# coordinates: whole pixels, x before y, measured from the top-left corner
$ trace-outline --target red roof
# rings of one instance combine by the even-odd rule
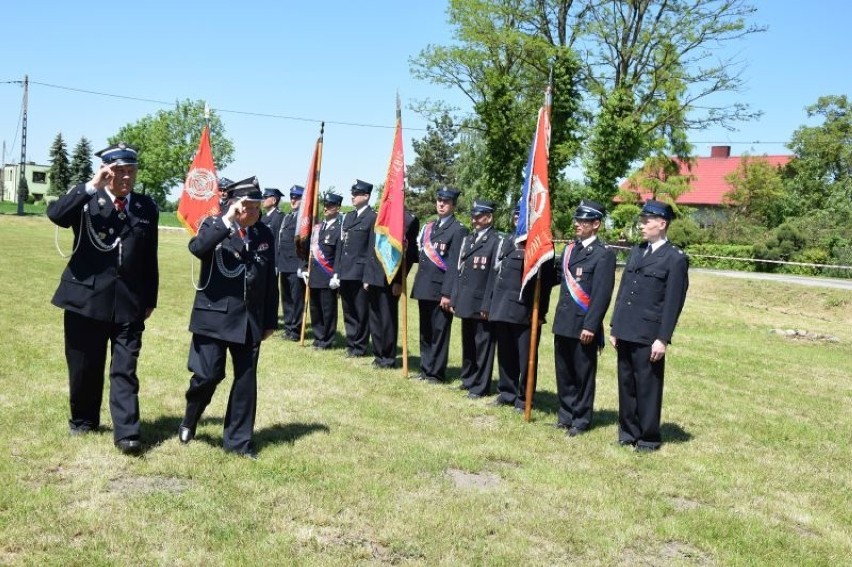
[[[677,204],[692,205],[709,205],[718,206],[723,204],[724,195],[733,188],[725,181],[725,177],[736,170],[744,156],[726,156],[729,151],[729,147],[714,147],[711,155],[720,157],[700,157],[695,159],[690,170],[685,163],[680,163],[680,175],[691,175],[690,185],[691,189],[676,199]],[[793,155],[770,155],[766,156],[748,156],[753,160],[763,160],[776,167],[784,166],[792,159]],[[619,187],[623,190],[629,190],[629,183],[626,179]],[[651,193],[643,193],[640,200],[644,201],[651,197]]]

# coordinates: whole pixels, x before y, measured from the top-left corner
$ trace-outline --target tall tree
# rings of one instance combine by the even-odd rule
[[[455,167],[459,152],[458,143],[459,127],[455,125],[449,113],[445,112],[440,116],[434,119],[432,124],[427,126],[426,135],[420,140],[411,140],[416,157],[414,161],[407,169],[408,183],[411,191],[408,196],[407,203],[417,217],[422,219],[435,214],[435,203],[437,190],[444,186],[456,186],[456,174]]]
[[[807,107],[807,118],[823,118],[823,123],[815,126],[802,126],[795,131],[788,146],[796,155],[788,167],[788,174],[792,176],[792,185],[798,199],[812,207],[842,211],[848,216],[852,210],[852,105],[846,95],[820,97],[816,104]]]
[[[146,116],[134,123],[125,125],[115,136],[109,138],[110,143],[125,142],[139,149],[139,169],[137,180],[141,191],[155,199],[161,206],[165,205],[170,189],[182,183],[195,153],[204,123],[204,100],[191,101],[187,100],[177,102],[175,109],[158,111],[155,115]],[[212,112],[209,120],[211,144],[216,168],[221,169],[233,161],[234,144],[225,137],[225,128],[218,114]]]
[[[786,190],[779,170],[764,159],[745,155],[736,170],[725,177],[725,181],[731,186],[731,190],[724,195],[724,202],[732,211],[731,219],[735,221],[738,216],[757,223],[766,228],[773,228],[784,222]]]
[[[89,181],[93,176],[92,157],[93,151],[90,142],[86,137],[82,137],[75,147],[72,155],[70,168],[71,172],[71,184],[75,185]]]
[[[485,138],[488,183],[516,187],[534,117],[549,65],[554,62],[554,113],[564,103],[564,115],[552,121],[551,156],[570,164],[582,147],[587,175],[598,197],[607,202],[616,192],[617,179],[626,175],[632,163],[653,155],[677,155],[686,158],[691,151],[685,132],[715,125],[730,127],[736,122],[756,116],[748,107],[739,103],[715,105],[706,100],[718,93],[736,91],[742,86],[742,65],[733,58],[719,58],[718,48],[764,29],[748,22],[756,10],[744,0],[449,0],[448,16],[456,43],[449,46],[428,46],[411,63],[414,76],[460,90],[471,100]],[[551,177],[562,174],[564,166],[552,162]],[[590,135],[582,131],[588,117]]]
[[[49,182],[47,193],[49,195],[57,196],[64,193],[68,190],[71,180],[71,172],[67,150],[67,146],[60,131],[55,138],[49,152],[49,157],[51,164],[48,174]]]

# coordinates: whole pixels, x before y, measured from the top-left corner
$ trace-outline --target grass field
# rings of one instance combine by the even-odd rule
[[[538,394],[531,424],[512,411],[468,400],[453,385],[434,386],[403,378],[399,370],[373,370],[369,358],[351,362],[338,350],[322,354],[276,338],[264,343],[260,364],[256,463],[221,452],[222,418],[231,379],[225,381],[201,423],[196,441],[182,447],[175,436],[184,406],[193,266],[184,231],[161,231],[161,283],[159,307],[147,324],[140,364],[144,456],[124,457],[113,447],[111,432],[70,439],[67,428],[68,400],[60,311],[49,303],[65,262],[54,249],[54,228],[44,217],[1,215],[0,346],[0,564],[7,565],[642,565],[840,565],[852,562],[852,298],[850,292],[694,274],[682,319],[669,352],[663,415],[664,448],[646,456],[615,446],[617,406],[613,350],[605,348],[600,365],[594,430],[571,440],[553,428],[556,406],[550,326],[545,327]],[[836,337],[838,342],[793,340],[769,331],[791,327]],[[409,303],[412,371],[417,369],[416,304]],[[450,373],[458,373],[460,333],[455,327]],[[71,250],[69,234],[63,230],[58,240],[65,251]]]

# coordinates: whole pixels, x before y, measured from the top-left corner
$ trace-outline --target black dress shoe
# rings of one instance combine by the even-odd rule
[[[574,437],[579,436],[587,432],[586,431],[586,430],[571,426],[568,430],[566,434],[569,437]]]
[[[656,452],[659,448],[658,446],[654,446],[642,445],[636,444],[634,450],[638,453],[651,453]]]
[[[470,390],[468,389],[470,388],[463,383],[458,386],[459,391],[460,390]]]
[[[186,444],[194,439],[195,433],[191,428],[181,425],[178,431],[179,440],[182,444]]]
[[[619,446],[624,447],[628,446],[632,446],[636,443],[634,441],[624,440],[619,440],[615,443]]]
[[[225,451],[234,455],[254,461],[258,461],[258,456],[254,449],[251,448],[245,451],[237,451],[225,449],[227,450]]]
[[[425,377],[425,381],[430,384],[437,385],[443,384],[443,381],[435,377]]]
[[[509,405],[513,405],[513,403],[504,400],[498,396],[495,400],[491,401],[488,405],[495,407],[505,406]]]
[[[571,426],[562,422],[557,422],[551,425],[555,428],[558,429],[569,429],[570,427]]]
[[[475,400],[476,399],[480,399],[483,397],[482,395],[471,392],[470,391],[467,395],[467,398]]]
[[[123,454],[130,455],[137,455],[141,453],[141,442],[137,439],[126,438],[115,441],[115,445]]]

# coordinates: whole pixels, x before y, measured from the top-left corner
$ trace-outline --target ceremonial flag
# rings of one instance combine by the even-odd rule
[[[297,222],[295,232],[295,243],[298,255],[304,259],[308,258],[311,234],[317,212],[323,141],[324,123],[322,123],[319,137],[316,143],[310,165],[304,193],[297,212]]]
[[[388,172],[375,223],[375,252],[384,270],[388,284],[392,281],[401,264],[403,252],[404,228],[404,165],[400,102],[397,97],[397,116],[394,140]]]
[[[205,125],[202,134],[198,149],[193,159],[192,164],[185,180],[184,189],[181,194],[177,210],[177,217],[189,232],[193,235],[197,234],[200,224],[207,216],[219,214],[219,198],[218,183],[209,140],[209,127]]]
[[[515,238],[516,243],[526,242],[521,292],[528,281],[537,274],[541,265],[555,256],[551,228],[552,217],[550,197],[548,185],[548,156],[550,136],[550,93],[548,88],[545,105],[539,110],[537,125],[531,146],[528,161],[525,168],[520,205],[520,213]]]

